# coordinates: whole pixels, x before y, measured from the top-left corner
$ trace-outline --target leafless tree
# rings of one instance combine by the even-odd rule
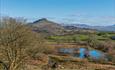
[[[25,25],[25,21],[24,20],[9,18],[4,18],[6,19],[1,19],[0,24],[0,62],[1,60],[4,64],[5,65],[7,66],[8,70],[21,70],[24,65],[22,64],[24,64],[26,59],[28,58],[28,54],[27,54],[31,49],[33,54],[37,53],[42,45],[43,43],[41,37],[39,37],[39,35],[31,30],[31,28],[29,28],[29,27]],[[35,52],[36,47],[37,49]],[[34,49],[34,50],[32,49],[33,47]],[[34,51],[35,53],[33,53]]]

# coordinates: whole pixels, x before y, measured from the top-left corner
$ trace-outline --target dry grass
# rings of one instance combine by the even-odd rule
[[[55,55],[50,55],[50,57],[51,57],[55,60],[61,62],[59,63],[60,67],[56,70],[115,70],[115,66],[113,65],[103,64],[99,64],[88,62],[87,60],[83,59],[76,58],[67,56],[59,57],[61,56],[55,56],[57,55],[53,56]],[[43,70],[41,68],[45,65],[42,63],[43,64],[33,65],[27,65],[28,70]],[[68,60],[69,61],[64,61],[64,60]],[[50,68],[49,70],[51,70]]]
[[[67,64],[62,67],[64,68],[60,68],[57,70],[115,70],[115,66],[109,65],[104,65],[98,64],[94,64],[90,63],[92,64],[88,63],[90,64],[80,65],[76,65],[69,63],[67,66]],[[39,67],[41,66],[28,65],[28,70],[43,70]]]

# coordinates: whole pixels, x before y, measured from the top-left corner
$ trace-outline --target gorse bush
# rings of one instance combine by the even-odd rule
[[[94,48],[98,48],[99,41],[97,39],[95,35],[90,35],[87,40],[87,44],[91,47]]]

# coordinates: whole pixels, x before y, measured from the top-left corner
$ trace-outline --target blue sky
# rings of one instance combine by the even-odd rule
[[[97,25],[111,25],[115,24],[115,0],[0,0],[0,14],[2,15],[14,17],[22,17],[26,18],[30,21],[31,21],[41,18],[47,18],[54,21],[62,23],[71,24],[80,24]]]

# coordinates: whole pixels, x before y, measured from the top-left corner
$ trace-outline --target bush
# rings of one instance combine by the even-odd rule
[[[97,49],[99,44],[99,42],[96,37],[95,35],[90,35],[87,40],[87,44],[91,47]]]

